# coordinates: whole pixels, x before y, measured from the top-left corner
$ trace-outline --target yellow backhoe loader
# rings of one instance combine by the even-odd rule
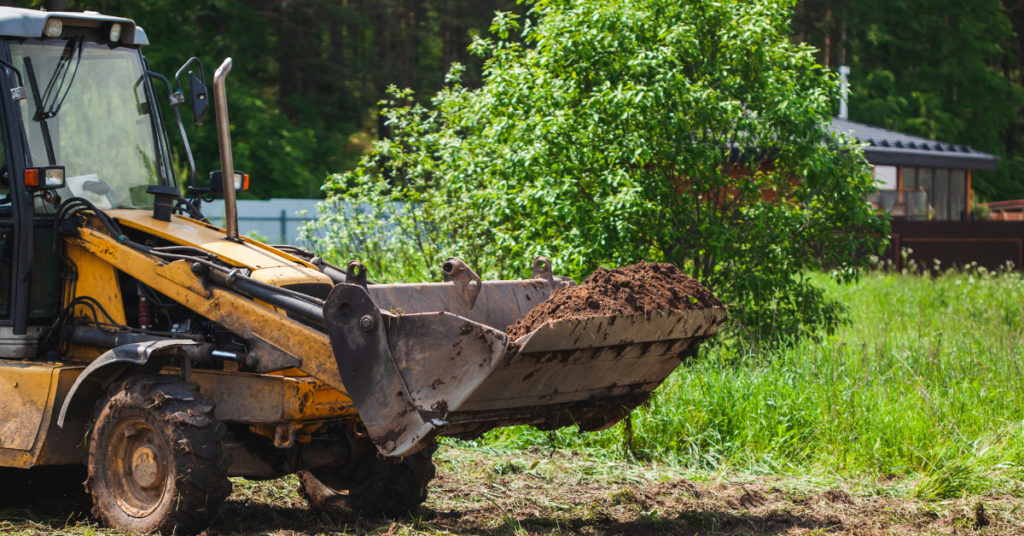
[[[715,334],[726,317],[723,308],[555,321],[513,341],[503,331],[570,279],[553,275],[548,259],[536,258],[531,280],[484,281],[455,257],[443,262],[444,282],[375,285],[359,262],[339,268],[298,247],[271,247],[238,235],[235,195],[248,186],[250,176],[233,168],[225,85],[232,62],[227,58],[212,77],[221,168],[200,188],[179,108],[187,104],[199,124],[208,106],[206,76],[194,57],[170,80],[149,70],[141,48],[149,43],[145,32],[131,20],[92,12],[76,13],[0,8],[0,128],[2,132],[0,199],[0,476],[9,490],[35,466],[86,464],[94,515],[105,525],[134,532],[195,533],[208,526],[233,488],[229,477],[272,479],[298,472],[303,493],[314,507],[335,504],[367,514],[397,516],[423,503],[434,471],[431,459],[437,437],[474,438],[495,427],[528,424],[547,431],[575,424],[582,431],[603,430],[622,419],[648,396],[700,342]],[[184,146],[190,184],[179,190],[159,104],[169,100]],[[214,227],[202,214],[202,202],[223,195],[225,228]]]

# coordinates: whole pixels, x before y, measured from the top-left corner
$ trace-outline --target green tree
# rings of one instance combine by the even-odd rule
[[[834,77],[815,63],[812,48],[789,42],[790,1],[538,0],[526,20],[502,12],[491,25],[495,37],[475,40],[471,50],[485,58],[483,86],[476,90],[458,84],[460,69],[452,70],[451,86],[436,95],[431,111],[412,101],[412,92],[395,90],[384,111],[394,138],[378,143],[355,171],[333,176],[326,186],[331,206],[315,228],[325,248],[342,260],[366,260],[377,279],[439,277],[435,267],[448,255],[460,256],[488,277],[524,277],[535,254],[552,255],[557,271],[579,279],[600,265],[622,265],[640,260],[672,262],[686,270],[734,305],[732,315],[754,340],[809,332],[836,320],[837,309],[800,275],[810,268],[833,267],[840,278],[854,277],[867,251],[878,250],[888,226],[865,201],[874,186],[861,152],[847,139],[830,134],[827,127],[838,88]]]

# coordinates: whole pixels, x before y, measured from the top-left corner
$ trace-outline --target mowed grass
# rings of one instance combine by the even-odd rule
[[[932,499],[1001,491],[1020,497],[1024,441],[1024,380],[1022,373],[1024,281],[1018,273],[992,273],[982,269],[933,277],[872,272],[853,285],[838,285],[825,275],[812,276],[829,294],[847,306],[849,323],[821,341],[804,340],[785,350],[754,355],[714,347],[678,369],[658,391],[648,406],[638,409],[632,416],[632,448],[626,449],[624,423],[602,433],[578,434],[574,428],[560,430],[552,440],[557,447],[586,451],[586,455],[665,462],[693,469],[725,473],[809,475],[862,479],[866,477],[890,483],[887,493]],[[504,449],[552,445],[548,434],[524,427],[494,431],[475,443]]]

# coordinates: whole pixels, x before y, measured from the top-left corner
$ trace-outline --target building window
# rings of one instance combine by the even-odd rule
[[[874,166],[874,178],[879,190],[895,190],[898,188],[897,177],[897,166]]]
[[[955,220],[968,220],[966,182],[966,171],[962,169],[955,169],[950,171],[950,219]]]
[[[927,213],[920,215],[921,219],[937,220],[941,221],[966,219],[967,214],[966,199],[966,171],[961,169],[933,168],[920,168],[902,167],[902,190],[924,192],[927,206]]]
[[[949,197],[949,169],[935,169],[934,174],[932,208],[934,212],[933,219],[938,220],[950,220]]]

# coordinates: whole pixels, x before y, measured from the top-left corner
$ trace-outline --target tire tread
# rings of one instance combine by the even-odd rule
[[[225,449],[222,440],[227,431],[225,426],[215,420],[213,412],[215,405],[212,399],[199,393],[197,384],[182,382],[173,376],[161,375],[145,375],[131,378],[110,388],[106,397],[97,402],[96,421],[106,416],[114,418],[126,408],[147,408],[166,426],[173,454],[176,498],[174,506],[161,514],[159,519],[148,520],[142,527],[122,527],[110,512],[102,497],[93,496],[92,514],[108,527],[117,527],[134,532],[157,532],[180,535],[196,534],[206,528],[219,513],[220,507],[232,491],[232,483],[226,476],[232,457]],[[95,481],[102,476],[94,474],[93,464],[89,463],[90,473],[86,484],[91,493],[96,488]],[[90,460],[96,438],[94,433],[90,443]]]

